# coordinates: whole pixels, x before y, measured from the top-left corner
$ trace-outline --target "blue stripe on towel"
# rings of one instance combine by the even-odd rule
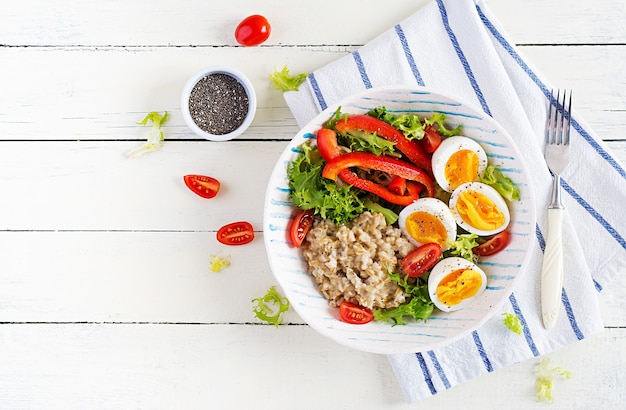
[[[418,85],[423,86],[425,85],[422,78],[414,59],[407,40],[403,30],[400,24],[395,25],[395,30],[398,36],[405,54],[407,61],[412,72]]]
[[[365,69],[365,67],[360,55],[359,51],[354,51],[352,54],[356,64],[362,80],[366,89],[368,89],[372,88],[372,85]]]
[[[565,310],[566,314],[568,318],[573,331],[576,336],[578,340],[584,339],[584,335],[580,329],[576,320],[573,310],[566,293],[565,288],[562,288],[562,300]]]
[[[504,37],[495,27],[484,14],[479,5],[475,5],[481,20],[494,37],[520,67],[542,91],[546,97],[546,99],[550,99],[550,91],[541,81],[536,74],[532,71],[515,50],[505,39]],[[571,123],[572,127],[587,141],[602,158],[613,167],[622,178],[626,179],[626,170],[605,150],[596,142],[586,130],[582,128],[576,120],[572,118]]]
[[[437,391],[432,381],[432,378],[429,370],[427,366],[424,358],[422,354],[422,353],[419,352],[415,354],[417,358],[419,363],[427,385],[432,395],[436,395]]]
[[[536,224],[536,237],[541,250],[543,253],[545,250],[545,240],[543,235],[540,229],[538,224]]]
[[[603,290],[603,286],[598,282],[594,279],[593,278],[594,285],[597,291],[600,292]]]
[[[566,180],[561,180],[561,186],[595,219],[600,223],[600,224],[622,247],[622,248],[626,249],[626,241],[605,219],[569,185],[564,181]]]
[[[509,296],[509,300],[512,306],[514,313],[518,316],[520,323],[523,327],[523,332],[528,345],[532,353],[536,357],[540,355],[540,354],[537,348],[533,339],[529,328],[527,324],[516,299],[513,293]]]
[[[437,0],[437,1],[444,26],[460,61],[463,67],[484,112],[490,116],[492,116],[489,108],[478,83],[475,78],[470,66],[461,48],[457,38],[450,26],[446,9],[442,1],[443,0]]]
[[[485,367],[488,372],[492,372],[493,371],[493,367],[484,348],[477,331],[473,331],[472,334],[473,339],[479,353],[482,359],[483,363]]]
[[[432,362],[434,367],[443,383],[446,389],[449,389],[451,386],[444,371],[439,362],[434,351],[431,350],[427,352]]]
[[[326,103],[318,84],[313,73],[309,74],[308,79],[310,83],[316,97],[318,101],[320,107],[322,111],[326,109],[327,107],[327,103]]]

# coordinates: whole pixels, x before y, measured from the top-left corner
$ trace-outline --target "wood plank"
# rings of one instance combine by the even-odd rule
[[[235,28],[242,19],[251,14],[264,14],[272,25],[272,33],[266,44],[282,46],[336,44],[362,44],[421,8],[428,0],[396,0],[392,8],[386,3],[373,0],[366,0],[359,3],[358,26],[368,30],[357,29],[337,30],[336,26],[346,25],[346,16],[355,16],[354,3],[318,0],[312,13],[310,3],[294,3],[289,0],[277,0],[260,5],[244,0],[231,0],[226,7],[200,0],[185,1],[184,6],[179,3],[141,0],[132,2],[114,1],[114,7],[96,0],[84,1],[70,8],[61,3],[42,0],[27,0],[3,11],[5,23],[0,28],[0,37],[3,44],[15,46],[30,45],[48,45],[125,46],[129,45],[154,46],[194,46],[207,47],[222,46],[233,47],[238,46],[234,37]],[[307,29],[303,30],[302,18],[306,18]]]
[[[126,153],[139,144],[130,142],[4,142],[0,151],[3,197],[0,203],[0,230],[121,230],[125,231],[148,230],[215,232],[219,227],[235,220],[247,220],[260,230],[266,187],[275,162],[286,146],[286,142],[180,142],[168,141],[160,151],[134,159],[127,158]],[[190,192],[183,182],[183,175],[196,173],[213,176],[222,182],[219,195],[210,200],[203,199]],[[239,172],[245,166],[246,172]]]
[[[7,408],[82,409],[87,408],[146,408],[157,409],[186,408],[238,408],[251,406],[274,409],[311,408],[382,408],[397,409],[420,408],[484,408],[487,396],[490,408],[524,409],[537,408],[546,404],[534,402],[535,382],[533,371],[536,360],[530,360],[469,381],[412,406],[405,404],[391,367],[384,356],[353,351],[325,339],[306,326],[282,326],[277,329],[271,326],[195,325],[143,325],[71,324],[67,325],[3,325],[0,374],[3,388],[0,392],[0,407]],[[550,355],[553,364],[569,369],[573,375],[570,380],[556,380],[554,386],[555,408],[594,408],[600,402],[604,408],[620,408],[625,397],[626,375],[621,367],[626,359],[626,329],[612,329],[604,333],[565,348]]]
[[[213,232],[136,232],[0,232],[0,246],[3,256],[0,260],[0,322],[79,322],[222,323],[261,323],[254,317],[252,299],[263,296],[270,287],[277,284],[270,270],[261,232],[257,232],[255,240],[246,246],[228,247],[218,243]],[[219,272],[209,270],[213,254],[230,260],[231,265]],[[285,317],[285,323],[304,323],[291,309]]]
[[[266,15],[272,25],[272,34],[266,44],[283,47],[334,44],[363,44],[427,4],[427,0],[395,0],[392,7],[384,2],[366,0],[359,2],[359,9],[355,12],[353,3],[328,0],[318,0],[312,10],[308,2],[294,5],[290,0],[278,0],[259,6],[243,0],[231,0],[228,8],[215,6],[200,0],[188,0],[183,7],[175,2],[160,2],[141,0],[129,2],[117,1],[113,3],[90,0],[68,7],[62,3],[43,0],[24,0],[2,10],[3,22],[0,26],[0,43],[12,46],[38,45],[51,46],[137,46],[237,46],[233,34],[236,26],[245,16],[258,13]],[[563,3],[532,0],[513,2],[509,0],[489,0],[488,5],[516,42],[527,44],[625,43],[626,39],[626,6],[622,0],[604,0],[591,2],[584,0],[570,0],[564,8]],[[358,21],[351,23],[368,29],[335,29],[346,25],[345,16],[354,16],[358,11]],[[302,19],[306,15],[306,26],[303,30]]]
[[[493,13],[506,29],[506,31],[516,44],[548,45],[553,44],[624,44],[626,40],[626,3],[622,0],[598,0],[593,2],[582,0],[573,0],[564,2],[536,0],[515,1],[505,0],[487,0],[487,4]]]
[[[0,322],[86,322],[197,323],[201,324],[224,323],[259,323],[252,313],[252,299],[264,295],[268,288],[277,284],[269,266],[261,232],[257,232],[255,240],[250,244],[240,247],[229,247],[221,245],[216,241],[214,232],[130,232],[0,232],[0,248],[3,256],[0,260]],[[626,275],[621,275],[600,296],[604,326],[626,328],[626,319],[623,314],[626,307]],[[228,258],[232,265],[217,273],[209,270],[212,254]],[[285,317],[285,323],[304,323],[292,308]]]
[[[309,72],[335,60],[355,48],[341,46],[324,46],[301,48],[225,48],[209,49],[168,47],[102,48],[0,48],[0,59],[3,63],[0,87],[0,140],[138,140],[146,138],[147,129],[136,124],[150,111],[170,111],[171,118],[164,128],[166,140],[199,139],[185,126],[180,110],[180,93],[188,77],[206,65],[223,64],[238,68],[249,76],[257,92],[258,102],[257,114],[250,129],[238,139],[290,140],[297,132],[298,128],[280,93],[272,88],[268,76],[276,69],[288,64],[294,73]],[[625,139],[622,124],[626,123],[626,82],[620,81],[621,73],[626,72],[626,46],[595,46],[591,47],[521,47],[522,51],[532,65],[556,86],[566,86],[575,89],[575,107],[604,139]],[[46,67],[45,75],[40,74],[42,67]]]

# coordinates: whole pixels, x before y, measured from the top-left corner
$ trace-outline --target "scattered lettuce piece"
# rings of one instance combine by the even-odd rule
[[[290,75],[288,67],[285,65],[281,71],[276,71],[269,76],[271,80],[275,89],[282,92],[291,91],[298,91],[300,85],[306,80],[308,74],[299,74],[294,76]]]
[[[290,195],[293,201],[293,205],[302,209],[313,209],[315,214],[336,224],[342,224],[355,218],[363,212],[364,208],[363,201],[359,198],[357,190],[348,185],[339,186],[333,181],[323,178],[321,174],[325,164],[316,148],[308,141],[300,146],[302,151],[295,160],[288,165],[287,172],[290,188]]]
[[[475,263],[477,262],[477,257],[473,253],[472,249],[478,245],[477,239],[478,235],[470,233],[465,234],[458,234],[456,240],[452,243],[450,247],[445,253],[444,257],[454,256],[458,256],[466,259]]]
[[[514,314],[504,312],[506,313],[502,313],[502,316],[504,316],[503,322],[506,327],[513,332],[517,334],[522,334],[523,330],[523,328],[522,324],[521,324],[518,316]]]
[[[406,325],[405,317],[411,317],[416,320],[426,320],[431,316],[435,306],[428,296],[428,286],[426,281],[418,278],[416,284],[408,284],[406,275],[395,274],[391,272],[389,274],[392,281],[396,282],[406,293],[412,295],[411,300],[406,304],[401,305],[395,308],[378,310],[374,311],[374,320],[386,322],[392,321],[392,326],[399,325]]]
[[[282,319],[283,313],[289,309],[290,304],[287,298],[283,297],[276,291],[275,286],[270,287],[265,296],[253,299],[252,302],[256,302],[256,306],[254,306],[253,311],[258,319],[262,320],[277,327],[282,323]]]
[[[226,257],[222,257],[215,255],[211,255],[210,271],[215,272],[219,272],[223,269],[231,265],[230,259],[230,255],[224,256]]]
[[[491,186],[499,192],[505,199],[512,200],[520,200],[520,191],[518,186],[509,178],[504,175],[498,165],[488,165],[484,173],[481,177],[481,182]]]
[[[149,112],[144,119],[136,124],[141,125],[146,125],[148,121],[152,122],[152,127],[148,135],[147,141],[141,146],[134,149],[128,153],[128,157],[134,158],[138,157],[146,153],[158,150],[162,147],[164,139],[164,134],[160,127],[169,119],[169,114],[167,111],[162,115],[156,112]]]
[[[536,382],[536,389],[535,400],[539,402],[547,402],[551,403],[555,400],[552,395],[554,376],[560,376],[561,378],[568,379],[571,377],[571,372],[560,367],[556,367],[552,366],[551,361],[548,357],[544,357],[535,367],[534,373],[537,377]]]

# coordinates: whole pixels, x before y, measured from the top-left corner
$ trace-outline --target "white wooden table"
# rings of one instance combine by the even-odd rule
[[[532,360],[473,380],[411,407],[406,405],[386,357],[347,349],[314,332],[291,310],[280,327],[265,325],[253,317],[251,301],[276,283],[269,268],[260,231],[265,187],[275,161],[298,128],[280,93],[272,89],[267,75],[287,64],[294,73],[309,72],[357,48],[424,5],[426,0],[312,2],[231,0],[227,2],[134,0],[24,0],[2,3],[0,15],[0,408],[164,408],[257,408],[280,409],[303,408],[495,408],[524,409],[546,406],[535,402]],[[490,6],[529,61],[555,83],[575,89],[577,109],[626,165],[626,3],[622,0],[491,0]],[[626,267],[624,276],[600,295],[606,332],[552,354],[552,361],[573,371],[574,378],[556,385],[554,408],[621,408],[626,398]],[[247,73],[256,88],[259,106],[252,128],[234,141],[216,143],[197,139],[184,124],[178,101],[185,80],[201,67],[216,64],[229,65]],[[143,141],[149,129],[136,125],[150,111],[169,111],[172,117],[164,129],[167,140],[162,150],[131,161],[124,155]],[[259,48],[237,47],[233,37],[234,28],[244,16],[259,13],[268,17],[273,27],[271,38]],[[249,220],[257,230],[257,240],[243,247],[224,247],[214,239],[217,228],[234,220]],[[198,173],[217,177],[226,188],[210,203],[195,196],[181,183],[183,174]],[[210,256],[230,254],[232,265],[218,274],[209,270]]]

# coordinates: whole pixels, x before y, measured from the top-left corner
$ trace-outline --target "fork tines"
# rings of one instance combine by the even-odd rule
[[[547,129],[546,138],[546,144],[568,145],[570,141],[570,126],[572,94],[570,90],[568,97],[567,90],[563,90],[562,97],[561,96],[561,90],[557,90],[557,94],[555,98],[554,91],[551,90]]]

